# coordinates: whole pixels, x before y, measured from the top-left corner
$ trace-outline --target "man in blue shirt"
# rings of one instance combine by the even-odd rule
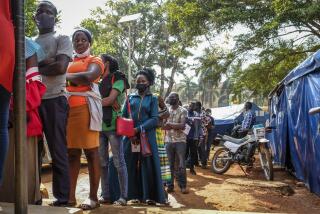
[[[254,125],[255,121],[255,113],[251,110],[252,108],[252,103],[250,102],[246,102],[245,105],[244,120],[242,121],[241,130],[244,131],[250,129]]]
[[[250,102],[246,102],[244,107],[244,111],[243,114],[244,118],[241,125],[234,127],[234,129],[232,131],[232,137],[238,138],[242,138],[246,136],[248,132],[256,122],[256,118],[255,113],[251,110],[252,108],[252,103]]]

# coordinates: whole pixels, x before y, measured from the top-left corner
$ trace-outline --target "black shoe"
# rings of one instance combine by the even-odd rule
[[[172,187],[168,187],[166,192],[169,193],[170,193],[174,192],[174,188]]]
[[[203,169],[207,169],[207,166],[205,165],[201,165],[202,170]]]
[[[190,174],[195,175],[196,175],[196,173],[194,169],[190,169]]]
[[[68,207],[69,203],[67,202],[53,201],[55,202],[50,203],[49,206],[58,207]]]
[[[34,203],[36,204],[34,205],[40,205],[41,206],[43,202],[42,199],[42,198]]]
[[[146,200],[147,205],[151,206],[155,206],[156,204],[157,203],[153,200],[148,200],[150,199]]]

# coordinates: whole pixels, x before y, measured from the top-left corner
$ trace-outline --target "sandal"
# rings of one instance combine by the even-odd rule
[[[122,198],[119,199],[112,204],[115,206],[126,206],[127,204],[126,200]]]
[[[89,199],[87,199],[78,207],[81,208],[83,210],[92,210],[97,208],[101,206],[100,205],[99,202],[94,201],[88,198]]]

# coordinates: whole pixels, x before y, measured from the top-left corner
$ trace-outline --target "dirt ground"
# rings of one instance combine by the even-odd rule
[[[294,194],[290,196],[283,195],[281,192],[271,188],[264,188],[253,186],[247,186],[240,184],[230,184],[225,180],[236,178],[245,181],[248,179],[260,180],[264,181],[263,173],[256,160],[257,164],[251,174],[247,177],[237,165],[233,165],[231,169],[224,175],[216,175],[211,171],[210,166],[206,169],[196,168],[197,175],[192,175],[187,171],[189,194],[183,196],[177,188],[173,194],[169,195],[170,207],[165,208],[165,212],[174,211],[181,211],[191,209],[201,209],[227,211],[244,211],[253,212],[276,213],[320,213],[320,198],[314,194],[309,192],[309,190],[300,183],[293,177],[286,172],[280,169],[275,169],[274,179],[289,185],[293,189]],[[79,203],[87,197],[89,189],[88,182],[88,175],[85,167],[83,167],[78,182],[77,195]],[[42,179],[52,198],[50,178],[50,170],[46,170]],[[119,209],[119,213],[135,213]],[[100,213],[99,210],[103,209],[103,207],[91,213]]]

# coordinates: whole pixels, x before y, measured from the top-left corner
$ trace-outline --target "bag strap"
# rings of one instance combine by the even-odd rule
[[[113,73],[111,83],[113,85],[115,81],[115,75]]]
[[[139,108],[138,113],[138,121],[140,121],[141,110],[142,104],[143,101],[145,96],[144,95],[141,99]]]
[[[132,120],[132,116],[130,104],[128,97],[127,90],[125,90],[126,100],[127,104],[127,108],[130,120],[131,118]]]

